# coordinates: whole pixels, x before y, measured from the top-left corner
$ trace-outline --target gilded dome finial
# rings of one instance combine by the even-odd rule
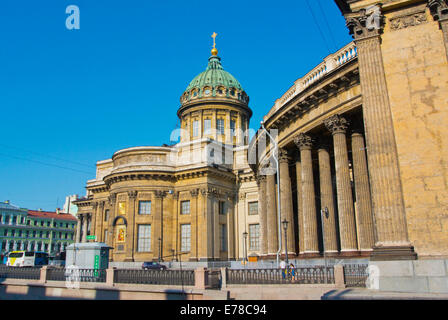
[[[216,46],[216,42],[215,42],[217,34],[214,31],[211,37],[213,38],[213,50],[212,48],[211,53],[213,56],[217,56],[218,52],[218,51],[215,46]]]

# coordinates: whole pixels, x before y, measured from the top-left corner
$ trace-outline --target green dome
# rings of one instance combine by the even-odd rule
[[[189,91],[194,88],[203,88],[207,86],[213,87],[217,87],[222,86],[226,88],[235,88],[242,91],[242,87],[235,77],[228,72],[224,70],[221,64],[221,59],[216,56],[211,56],[207,67],[205,71],[196,76],[190,83],[186,90]]]
[[[208,59],[208,65],[205,71],[196,76],[190,83],[181,98],[181,105],[192,103],[197,100],[209,99],[230,100],[236,101],[248,106],[249,98],[236,78],[228,72],[224,70],[221,64],[221,58],[217,56],[213,55]]]

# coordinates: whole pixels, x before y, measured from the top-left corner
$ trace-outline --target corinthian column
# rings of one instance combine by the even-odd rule
[[[303,215],[301,221],[303,221],[303,255],[319,255],[317,228],[317,221],[315,201],[314,181],[312,163],[311,149],[312,145],[312,138],[302,133],[295,137],[294,141],[300,150],[301,164],[301,169],[302,177],[301,175],[302,189],[302,213]]]
[[[125,261],[134,261],[134,252],[135,250],[134,245],[135,223],[136,201],[137,195],[137,191],[133,190],[129,191],[128,192],[129,214],[128,217],[129,221],[128,222],[127,234],[126,245],[126,256]]]
[[[370,189],[368,178],[367,159],[366,161],[364,142],[363,136],[359,133],[352,133],[352,153],[355,188],[357,212],[358,232],[359,247],[361,251],[371,251],[374,244],[374,235]]]
[[[258,197],[258,206],[260,223],[261,243],[261,255],[266,255],[268,252],[268,242],[267,235],[268,237],[267,226],[267,221],[266,198],[266,175],[257,175],[257,182],[259,190]]]
[[[355,40],[357,46],[358,54],[360,80],[363,98],[363,112],[368,158],[374,217],[377,238],[371,259],[415,259],[416,255],[408,239],[404,203],[402,191],[393,123],[381,51],[380,36],[384,21],[380,7],[376,6],[367,11],[362,9],[357,17],[350,17],[346,23]]]
[[[303,232],[304,229],[303,226],[302,195],[301,168],[301,164],[300,160],[296,160],[296,173],[297,195],[297,208],[298,214],[297,212],[298,217],[297,221],[298,223],[297,227],[298,233],[298,248],[299,254],[303,254],[304,241]]]
[[[287,151],[282,148],[279,153],[279,159],[280,181],[280,192],[281,210],[282,214],[281,221],[288,220],[287,235],[287,244],[288,246],[287,250],[288,254],[295,254],[294,231],[294,224],[293,211],[292,196],[291,181],[289,173],[289,157]]]
[[[88,214],[84,214],[83,219],[83,224],[82,241],[83,243],[87,242],[87,238],[86,240],[88,229],[88,221],[89,219]]]
[[[429,0],[428,2],[428,6],[432,15],[434,19],[434,20],[439,22],[440,29],[442,30],[443,34],[447,57],[448,57],[448,4],[447,0]]]
[[[333,138],[336,176],[337,198],[339,218],[339,224],[341,244],[341,253],[357,251],[356,223],[355,222],[354,205],[353,200],[349,167],[348,154],[346,136],[346,130],[348,126],[348,122],[344,118],[337,115],[335,115],[325,120],[325,125],[332,134]]]
[[[337,253],[338,249],[337,243],[336,226],[334,199],[332,183],[330,160],[330,156],[328,151],[325,147],[321,146],[318,150],[320,183],[320,189],[321,207],[323,211],[329,214],[323,213],[323,229],[324,249],[326,253]]]
[[[278,229],[276,203],[276,193],[275,178],[275,174],[271,174],[266,176],[266,197],[267,219],[267,224],[268,246],[268,255],[275,255],[278,250]]]

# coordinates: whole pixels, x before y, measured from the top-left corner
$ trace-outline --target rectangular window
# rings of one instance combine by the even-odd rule
[[[140,252],[150,252],[151,250],[151,225],[147,224],[149,225],[139,225],[138,228],[138,240],[137,251]]]
[[[139,201],[139,214],[151,214],[151,201]]]
[[[230,129],[231,133],[230,131],[232,137],[236,135],[235,128],[236,130],[236,124],[235,120],[231,120],[230,123]]]
[[[199,122],[198,120],[194,120],[192,124],[192,136],[195,137],[199,136]]]
[[[119,215],[126,215],[126,202],[119,202],[118,205],[118,211]]]
[[[50,227],[50,221],[47,221],[47,227]]]
[[[249,250],[259,250],[260,235],[259,230],[259,224],[252,224],[250,225],[249,226]]]
[[[225,201],[219,201],[219,214],[221,215],[225,215],[226,213],[226,205]]]
[[[8,231],[6,228],[4,231],[4,236],[7,236],[8,235]]]
[[[5,224],[8,224],[10,219],[8,218],[11,218],[7,215],[6,214],[4,221]]]
[[[106,223],[109,219],[109,209],[106,209],[105,212],[104,217],[104,221],[106,221]]]
[[[216,127],[217,129],[217,133],[221,135],[224,135],[225,131],[224,130],[224,119],[217,119]]]
[[[16,224],[17,220],[17,217],[15,216],[13,216],[12,220],[12,224]]]
[[[18,233],[18,237],[22,237],[22,230],[19,230]]]
[[[15,235],[15,230],[13,230],[15,229],[11,230],[11,236],[14,237]]]
[[[190,251],[191,241],[191,229],[190,224],[181,224],[181,251],[184,252],[188,252]]]
[[[181,214],[190,214],[190,201],[188,200],[186,201],[181,201]]]
[[[248,206],[249,212],[248,214],[251,215],[258,215],[258,202],[249,202]]]
[[[39,236],[39,238],[42,238],[43,236],[43,231],[40,231]]]
[[[221,251],[227,251],[227,229],[226,224],[221,224],[220,239],[221,247]]]
[[[33,231],[33,238],[37,237],[36,236],[36,231]]]
[[[204,122],[204,135],[210,135],[211,133],[211,119],[205,119]]]

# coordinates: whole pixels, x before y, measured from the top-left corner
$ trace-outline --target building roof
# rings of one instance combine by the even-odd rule
[[[0,209],[4,210],[4,209],[8,210],[23,211],[26,213],[26,209],[22,209],[16,206],[10,204],[9,201],[4,201],[6,202],[0,202]]]
[[[28,216],[29,216],[37,218],[42,218],[59,220],[76,221],[78,220],[73,216],[74,215],[64,213],[48,212],[44,211],[28,210]]]

